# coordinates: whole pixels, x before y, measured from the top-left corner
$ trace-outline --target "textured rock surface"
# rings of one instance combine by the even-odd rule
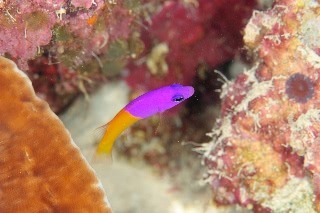
[[[0,128],[0,212],[111,212],[108,202],[101,185],[94,172],[81,154],[79,149],[75,146],[70,135],[56,115],[50,109],[48,104],[36,97],[30,81],[25,74],[18,70],[15,64],[9,60],[2,57],[0,59],[0,90],[1,94],[0,103],[0,113],[1,117]]]

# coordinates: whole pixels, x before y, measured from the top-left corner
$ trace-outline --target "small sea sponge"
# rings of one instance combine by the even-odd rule
[[[305,103],[313,97],[314,93],[314,88],[312,80],[308,77],[300,73],[296,73],[289,77],[287,81],[286,82],[286,93],[290,99],[292,99],[297,102],[300,103]]]

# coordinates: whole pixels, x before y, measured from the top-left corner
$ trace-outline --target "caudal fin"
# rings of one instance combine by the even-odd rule
[[[112,147],[110,148],[109,146],[111,145],[106,145],[106,142],[104,141],[103,140],[107,130],[109,123],[106,124],[99,127],[94,130],[94,135],[95,141],[98,141],[98,144],[94,154],[91,160],[91,162],[96,163],[103,162],[107,162],[110,164],[112,164]]]
[[[108,154],[100,153],[100,154],[96,151],[93,155],[90,162],[93,164],[104,163],[106,163],[108,165],[112,165],[113,161],[111,152],[110,154]]]

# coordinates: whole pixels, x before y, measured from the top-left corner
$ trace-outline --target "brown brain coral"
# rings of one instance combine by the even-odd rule
[[[24,73],[18,70],[15,64],[9,60],[2,57],[0,59],[0,118],[0,212],[111,212],[105,195],[101,185],[95,174],[82,156],[79,150],[73,143],[70,135],[56,115],[50,110],[48,104],[36,97],[32,87],[31,83]]]

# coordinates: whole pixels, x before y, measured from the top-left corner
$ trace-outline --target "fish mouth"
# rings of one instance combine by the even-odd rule
[[[189,97],[191,97],[194,93],[195,90],[194,89],[192,86],[188,86],[189,90]]]

